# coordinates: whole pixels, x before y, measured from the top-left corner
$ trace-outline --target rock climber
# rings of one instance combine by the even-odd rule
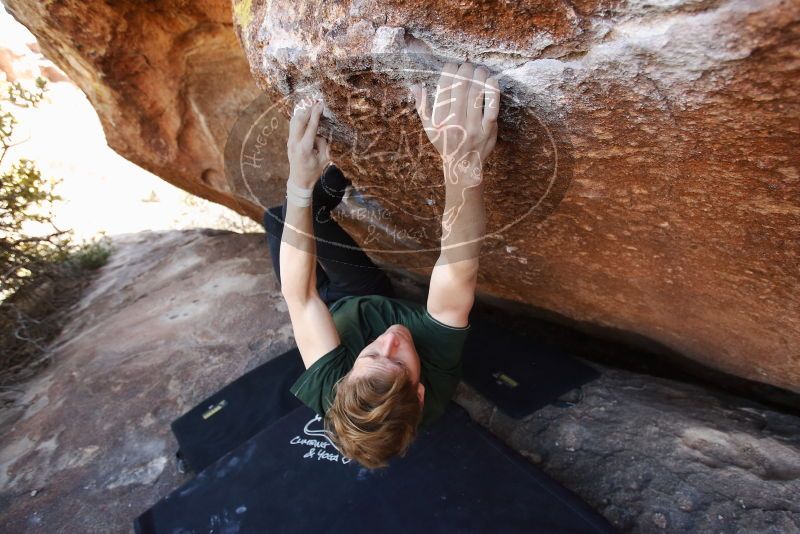
[[[290,169],[285,203],[267,210],[263,219],[273,265],[289,313],[295,340],[306,369],[290,389],[293,394],[323,417],[327,431],[341,453],[370,469],[385,466],[392,457],[404,454],[419,431],[443,413],[459,382],[462,350],[470,328],[469,315],[474,302],[480,247],[485,235],[486,220],[483,196],[483,165],[495,146],[500,95],[498,84],[485,68],[447,62],[442,69],[431,106],[424,84],[411,86],[416,110],[430,142],[441,157],[445,192],[440,253],[432,272],[425,306],[397,297],[385,272],[376,266],[345,230],[327,214],[339,204],[350,182],[330,159],[327,141],[317,133],[323,106],[321,100],[297,105],[291,118],[287,146]]]

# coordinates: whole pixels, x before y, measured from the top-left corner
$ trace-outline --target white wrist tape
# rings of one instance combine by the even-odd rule
[[[313,187],[307,189],[299,186],[290,179],[287,182],[287,190],[286,197],[288,202],[300,207],[306,207],[312,204]]]
[[[292,180],[288,178],[287,183],[287,190],[297,194],[299,196],[305,198],[311,198],[313,190],[313,186],[310,188],[303,188],[298,185]]]
[[[293,193],[288,190],[286,196],[288,202],[299,207],[306,207],[311,206],[312,202],[311,198],[300,197]]]

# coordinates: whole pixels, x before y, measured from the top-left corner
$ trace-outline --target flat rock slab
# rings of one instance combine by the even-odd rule
[[[290,347],[291,329],[262,236],[199,230],[195,231],[135,234],[115,241],[116,250],[74,312],[73,319],[56,342],[52,358],[53,364],[29,385],[13,410],[3,414],[0,453],[0,532],[129,532],[134,517],[183,482],[172,460],[177,447],[168,426],[172,420],[234,378]]]
[[[480,422],[598,510],[623,532],[753,533],[800,533],[800,417],[779,413],[749,401],[688,384],[606,368],[600,378],[565,396],[560,404],[547,406],[521,421],[510,419],[462,384],[456,399]]]

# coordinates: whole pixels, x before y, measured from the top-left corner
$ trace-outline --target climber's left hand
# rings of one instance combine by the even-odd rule
[[[498,82],[486,68],[465,63],[459,66],[448,62],[443,68],[435,94],[435,100],[432,110],[424,86],[416,85],[411,88],[416,104],[416,108],[428,138],[443,159],[445,173],[460,172],[462,168],[479,174],[482,164],[493,150],[497,137],[497,123],[500,95]]]

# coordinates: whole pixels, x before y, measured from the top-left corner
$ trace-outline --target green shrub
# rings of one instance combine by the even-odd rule
[[[108,239],[103,236],[77,245],[70,231],[57,229],[53,223],[52,205],[61,199],[55,192],[58,181],[44,179],[34,162],[22,158],[0,174],[0,294],[0,386],[28,376],[48,360],[47,345],[62,328],[67,309],[77,301],[88,279],[87,273],[105,264],[112,251]],[[6,84],[0,104],[0,164],[15,143],[14,132],[17,123],[10,106],[35,107],[44,99],[46,88],[44,80],[38,79],[34,88],[28,89],[18,83]],[[33,234],[28,231],[32,223],[46,231]]]
[[[95,270],[106,264],[112,252],[111,242],[107,237],[103,236],[94,238],[73,248],[68,256],[68,260],[76,264],[79,269],[84,270]]]

